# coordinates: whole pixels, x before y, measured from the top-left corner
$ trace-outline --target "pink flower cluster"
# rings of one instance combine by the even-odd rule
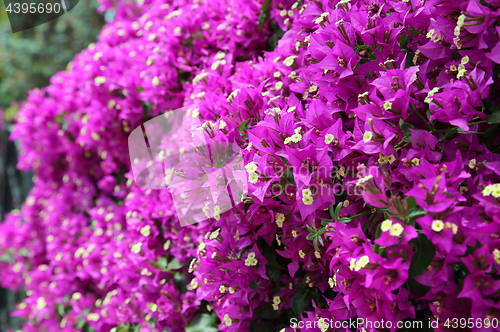
[[[28,296],[15,313],[27,320],[22,331],[80,331],[85,328],[97,331],[182,331],[215,312],[220,331],[289,331],[292,316],[313,324],[301,331],[329,332],[335,329],[317,322],[360,318],[394,323],[387,330],[396,331],[397,321],[439,319],[438,331],[500,331],[500,135],[500,52],[500,1],[397,0],[228,1],[141,1],[134,5],[119,1],[117,19],[103,29],[98,42],[76,57],[66,72],[55,74],[49,87],[32,93],[19,114],[13,137],[22,143],[21,169],[33,169],[35,186],[21,211],[14,211],[0,227],[0,281],[5,287],[26,289]],[[133,184],[127,149],[127,134],[147,119],[167,111],[192,104],[213,141],[237,141],[242,149],[248,177],[248,196],[242,201],[239,213],[226,212],[199,224],[180,227],[168,190],[144,190]],[[270,41],[281,37],[275,49],[269,50]],[[372,331],[376,328],[360,326],[357,331]],[[472,317],[475,324],[460,325]]]

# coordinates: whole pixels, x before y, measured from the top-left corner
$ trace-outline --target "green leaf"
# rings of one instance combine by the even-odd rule
[[[454,276],[455,280],[459,279],[458,280],[457,285],[458,286],[457,293],[460,293],[463,289],[464,283],[466,276],[471,273],[470,272],[466,265],[462,262],[455,262],[457,263],[452,263],[452,266],[455,271]]]
[[[406,216],[408,219],[412,218],[416,218],[424,216],[427,214],[422,208],[418,207],[416,208],[412,208],[414,209],[409,210]]]
[[[407,44],[408,39],[408,35],[405,33],[403,33],[400,37],[399,41],[399,45],[401,49],[405,49]]]
[[[489,150],[493,150],[497,147],[495,145],[494,147],[495,140],[498,136],[498,131],[500,131],[500,123],[497,123],[487,129],[486,130],[483,137],[483,140],[486,146]]]
[[[299,317],[307,305],[306,303],[307,291],[305,290],[300,290],[293,296],[292,301],[292,309],[295,315]]]
[[[58,303],[57,305],[56,303],[56,308],[57,312],[60,316],[64,316],[65,312],[64,304],[60,303]]]
[[[495,124],[500,123],[500,112],[496,112],[494,113],[489,115],[486,120],[487,120],[487,123],[491,124]]]
[[[403,139],[403,141],[407,142],[411,142],[411,131],[408,129],[416,129],[414,126],[408,123],[404,122],[404,120],[402,119],[400,119],[399,124],[401,129],[405,135]]]
[[[367,224],[370,223],[369,230],[368,229],[368,234],[371,234],[372,232],[372,230],[376,222],[377,218],[376,219],[376,214],[372,214],[374,215],[370,216],[367,222]],[[371,224],[370,222],[371,220]]]
[[[18,252],[21,256],[26,257],[30,256],[29,255],[29,251],[25,248],[21,248]]]
[[[261,11],[258,18],[259,26],[259,30],[261,30],[264,25],[269,18],[270,16],[268,9],[270,6],[272,2],[272,0],[266,0],[266,1],[262,6]]]
[[[427,271],[427,267],[431,264],[435,256],[436,251],[434,246],[432,242],[423,234],[419,234],[419,236],[415,239],[410,242],[415,248],[415,250],[409,270],[409,277],[412,278],[423,274]]]
[[[368,59],[370,58],[361,58],[358,62],[358,64],[353,68],[356,68],[368,62],[373,61],[373,60]]]
[[[265,50],[272,52],[277,46],[278,42],[283,36],[285,32],[286,31],[281,30],[279,26],[276,24],[274,25],[273,26],[273,30],[274,32],[269,39],[268,45],[269,44],[268,48]]]
[[[375,42],[374,41],[373,47],[374,47],[379,51],[381,52],[383,50],[383,46],[378,46],[374,45],[377,43]]]
[[[374,247],[374,252],[380,255],[381,255],[382,251],[383,251],[379,244],[375,244]],[[381,228],[381,224],[380,224],[377,226],[375,238],[376,239],[380,237],[382,232]]]
[[[446,139],[451,136],[457,134],[459,129],[458,127],[454,127],[448,131],[443,135],[439,138],[439,141],[441,141]]]
[[[405,65],[405,69],[409,68],[416,65],[413,63],[413,59],[415,54],[412,52],[407,52],[406,55]]]
[[[186,276],[185,274],[181,272],[176,272],[173,279],[174,280],[174,284],[181,294],[183,294],[187,292],[187,283]]]
[[[330,215],[333,220],[336,220],[335,215],[334,206],[335,202],[332,202],[330,206],[329,211]]]
[[[77,323],[74,327],[77,329],[82,329],[86,323],[86,321],[80,318],[79,317],[79,321]]]
[[[13,257],[10,253],[6,253],[0,256],[0,261],[7,262],[11,264],[14,262]]]
[[[270,278],[277,284],[281,275],[281,267],[276,257],[276,252],[274,248],[270,246],[264,241],[263,242],[261,246],[263,256],[265,257],[267,261],[266,268],[267,273]]]
[[[352,219],[348,217],[343,217],[338,220],[338,221],[344,223],[349,223]]]
[[[419,34],[420,32],[420,30],[416,30],[414,27],[410,27],[410,31],[413,36],[415,36]]]
[[[250,120],[246,120],[244,121],[240,124],[238,128],[241,135],[245,135],[246,132],[248,127],[247,126],[247,125]]]
[[[417,203],[415,198],[411,196],[408,196],[406,199],[407,205],[407,209],[410,210],[416,207],[417,207]]]
[[[295,182],[293,174],[293,167],[288,167],[286,171],[285,172],[287,181],[291,184],[295,186],[296,186],[296,182]]]
[[[168,270],[176,270],[182,268],[183,265],[175,258],[173,260],[169,262],[166,268]]]
[[[338,220],[339,218],[340,212],[343,202],[339,202],[341,203],[338,203],[335,209],[335,216],[334,220]]]
[[[250,288],[255,290],[265,288],[262,286],[257,285],[253,280],[250,285]]]
[[[315,238],[316,235],[314,234],[308,234],[306,237],[307,240],[311,240],[311,239]]]
[[[332,220],[330,219],[322,219],[321,221],[321,225],[325,226],[332,222]]]
[[[159,257],[157,261],[158,266],[163,269],[166,269],[168,264],[166,257]]]
[[[457,132],[460,134],[479,134],[479,132],[475,131],[465,131],[459,128]]]
[[[152,103],[150,102],[144,102],[143,105],[143,111],[144,117],[145,119],[149,118],[150,113],[152,108]]]

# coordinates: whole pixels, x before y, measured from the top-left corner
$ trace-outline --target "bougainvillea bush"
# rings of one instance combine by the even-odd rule
[[[423,322],[422,332],[431,320],[436,331],[500,331],[500,248],[500,99],[500,32],[498,0],[436,0],[336,1],[142,0],[135,3],[103,1],[101,9],[116,8],[116,19],[104,27],[97,42],[77,56],[64,71],[53,76],[50,87],[32,91],[18,116],[13,138],[20,141],[23,153],[18,167],[33,170],[35,185],[22,209],[11,213],[0,228],[1,284],[12,289],[24,288],[27,295],[14,314],[25,319],[23,331],[284,331],[293,331],[290,320],[303,321],[301,331],[334,331],[331,322],[359,319],[386,323],[385,327],[349,326],[352,331],[396,331],[398,321]],[[242,202],[244,214],[223,213],[197,224],[180,227],[169,191],[144,189],[133,183],[126,138],[133,128],[167,111],[193,105],[211,139],[239,143],[248,177],[248,194]]]

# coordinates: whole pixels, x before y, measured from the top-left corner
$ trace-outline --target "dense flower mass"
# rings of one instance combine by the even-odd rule
[[[197,324],[214,325],[221,331],[291,331],[290,318],[303,320],[301,331],[334,331],[326,322],[353,319],[390,322],[386,330],[396,331],[398,321],[438,321],[436,331],[500,331],[500,135],[500,20],[500,2],[493,0],[375,0],[249,1],[227,0],[141,0],[136,3],[118,2],[116,20],[104,28],[97,43],[78,55],[65,72],[55,74],[49,87],[31,93],[18,116],[13,137],[21,142],[23,153],[19,167],[33,170],[35,186],[21,211],[14,211],[0,228],[0,278],[2,285],[15,289],[23,286],[28,296],[14,313],[26,320],[22,331],[184,331]],[[132,179],[127,144],[128,133],[148,119],[170,110],[193,104],[211,140],[234,141],[241,147],[248,181],[248,192],[237,213],[220,213],[201,223],[180,227],[169,191],[140,188]],[[357,331],[376,331],[374,326],[358,326]],[[103,9],[116,5],[103,0]]]

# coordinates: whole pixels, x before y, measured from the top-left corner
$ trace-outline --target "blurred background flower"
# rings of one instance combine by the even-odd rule
[[[18,152],[17,143],[9,140],[13,119],[20,108],[20,102],[26,99],[28,91],[32,89],[46,87],[50,82],[50,78],[57,72],[65,69],[67,65],[75,56],[79,52],[95,41],[97,36],[105,21],[105,16],[110,19],[112,12],[97,13],[98,3],[94,0],[80,2],[74,9],[57,19],[37,27],[16,33],[12,32],[4,6],[0,6],[0,217],[3,222],[6,213],[21,206],[32,186],[31,173],[24,173],[16,169]],[[4,332],[9,328],[20,328],[20,320],[16,317],[9,317],[9,313],[14,310],[16,303],[22,299],[23,294],[0,288],[0,332]]]

